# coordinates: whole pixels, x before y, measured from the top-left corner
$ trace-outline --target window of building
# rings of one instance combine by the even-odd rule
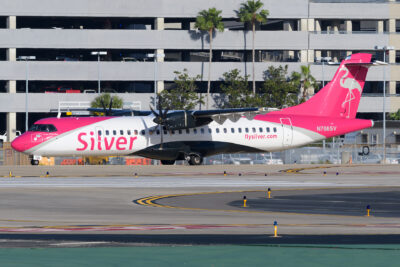
[[[361,143],[366,144],[368,143],[368,134],[361,134]]]
[[[377,144],[378,140],[378,134],[371,134],[371,144]]]
[[[395,142],[396,144],[400,144],[400,134],[395,134]]]

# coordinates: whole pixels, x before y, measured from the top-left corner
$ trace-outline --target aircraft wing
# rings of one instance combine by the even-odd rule
[[[201,110],[193,111],[192,114],[195,118],[207,118],[215,121],[220,124],[224,123],[228,119],[234,122],[238,121],[242,117],[244,116],[250,120],[255,116],[259,114],[265,114],[269,112],[279,110],[274,108],[234,108],[233,109],[229,109],[207,110]]]

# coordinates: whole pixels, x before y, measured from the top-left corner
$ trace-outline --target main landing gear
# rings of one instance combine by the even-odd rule
[[[197,154],[190,154],[188,157],[188,161],[189,165],[201,165],[203,162],[203,157],[201,155]]]
[[[184,159],[189,163],[189,165],[201,165],[203,162],[203,158],[200,154],[192,153],[191,154],[187,154]],[[175,160],[161,160],[162,165],[173,165],[175,162]],[[183,159],[184,158],[177,158],[179,159]]]

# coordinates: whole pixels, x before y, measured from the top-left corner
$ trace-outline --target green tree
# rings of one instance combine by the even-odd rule
[[[315,78],[311,75],[310,66],[305,66],[303,65],[300,72],[292,72],[291,79],[294,85],[298,87],[301,94],[300,99],[300,103],[306,101],[309,97],[309,90],[312,90],[313,92],[318,88],[318,84]]]
[[[207,10],[203,10],[198,13],[196,20],[195,27],[202,31],[206,31],[208,33],[210,46],[209,47],[209,57],[208,78],[207,93],[206,106],[209,110],[209,98],[211,82],[210,77],[211,73],[212,51],[212,47],[213,33],[215,30],[224,31],[224,25],[222,22],[222,16],[219,15],[223,12],[214,8],[210,8]]]
[[[398,109],[398,111],[394,113],[390,113],[389,116],[389,120],[400,120],[400,109]]]
[[[162,106],[164,109],[175,110],[190,110],[195,109],[196,105],[203,102],[196,92],[197,88],[196,83],[200,78],[200,74],[194,77],[189,77],[187,69],[184,69],[183,72],[175,71],[176,76],[174,80],[174,88],[166,90],[161,91]]]
[[[240,8],[238,12],[238,16],[241,22],[250,23],[252,27],[252,64],[253,92],[254,96],[256,92],[255,79],[255,47],[254,49],[255,41],[255,27],[256,23],[265,23],[267,20],[267,16],[269,15],[269,11],[262,8],[264,4],[259,0],[255,1],[253,0],[249,0],[245,3],[242,3]]]
[[[112,96],[108,93],[103,93],[95,98],[91,103],[91,107],[94,108],[103,108],[104,110],[108,110],[110,106],[111,100],[112,98],[112,108],[117,109],[121,109],[123,106],[123,99],[117,96]],[[95,115],[106,115],[106,112],[101,112],[103,113],[95,113]]]
[[[230,71],[223,74],[223,82],[220,87],[224,95],[224,96],[220,101],[219,106],[222,108],[236,108],[251,107],[255,105],[254,101],[255,97],[251,93],[249,86],[248,79],[249,76],[241,76],[239,69],[234,69]]]
[[[295,83],[288,77],[288,65],[276,67],[270,66],[265,73],[265,80],[262,89],[261,101],[264,101],[264,106],[271,107],[282,108],[288,106],[292,106],[297,104],[299,90]]]

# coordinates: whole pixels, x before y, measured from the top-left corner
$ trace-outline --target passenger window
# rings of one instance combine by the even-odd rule
[[[127,130],[127,134],[130,135],[131,135],[131,130]]]
[[[170,131],[171,134],[175,134],[175,131],[173,130]]]
[[[249,133],[249,129],[247,128],[245,128],[245,132],[248,133]]]
[[[105,132],[108,137],[109,134],[109,130],[106,130]]]
[[[200,130],[201,134],[204,134],[205,133],[204,128],[201,128]]]
[[[275,133],[277,132],[277,128],[274,127],[273,129]]]
[[[120,135],[124,135],[124,131],[122,130],[120,130]]]
[[[178,130],[178,133],[181,134],[182,134],[182,130]]]
[[[145,135],[145,130],[141,130],[141,135],[145,136],[143,135]]]
[[[101,136],[102,135],[102,131],[100,129],[98,132],[98,136]]]
[[[190,129],[186,129],[186,134],[190,134]]]
[[[134,135],[138,135],[138,130],[134,130]]]
[[[159,135],[160,135],[160,130],[156,130],[156,134]]]
[[[256,133],[256,128],[253,127],[252,129],[253,133]]]
[[[263,128],[260,127],[259,130],[261,134],[263,132]]]
[[[235,129],[233,128],[231,128],[231,132],[234,133],[235,133]]]
[[[163,132],[165,136],[167,134],[167,130],[164,128]]]
[[[193,133],[196,134],[197,134],[197,129],[193,129]]]
[[[225,128],[223,128],[224,133],[227,133],[227,129]]]
[[[271,132],[270,131],[270,128],[268,126],[266,129],[267,133]]]
[[[238,132],[241,133],[242,133],[242,129],[240,128],[238,128]]]
[[[113,135],[116,135],[117,133],[117,131],[115,130],[113,130]]]
[[[220,131],[220,129],[218,128],[216,128],[216,133],[219,133]]]
[[[210,127],[208,130],[210,134],[212,133],[212,129]]]

